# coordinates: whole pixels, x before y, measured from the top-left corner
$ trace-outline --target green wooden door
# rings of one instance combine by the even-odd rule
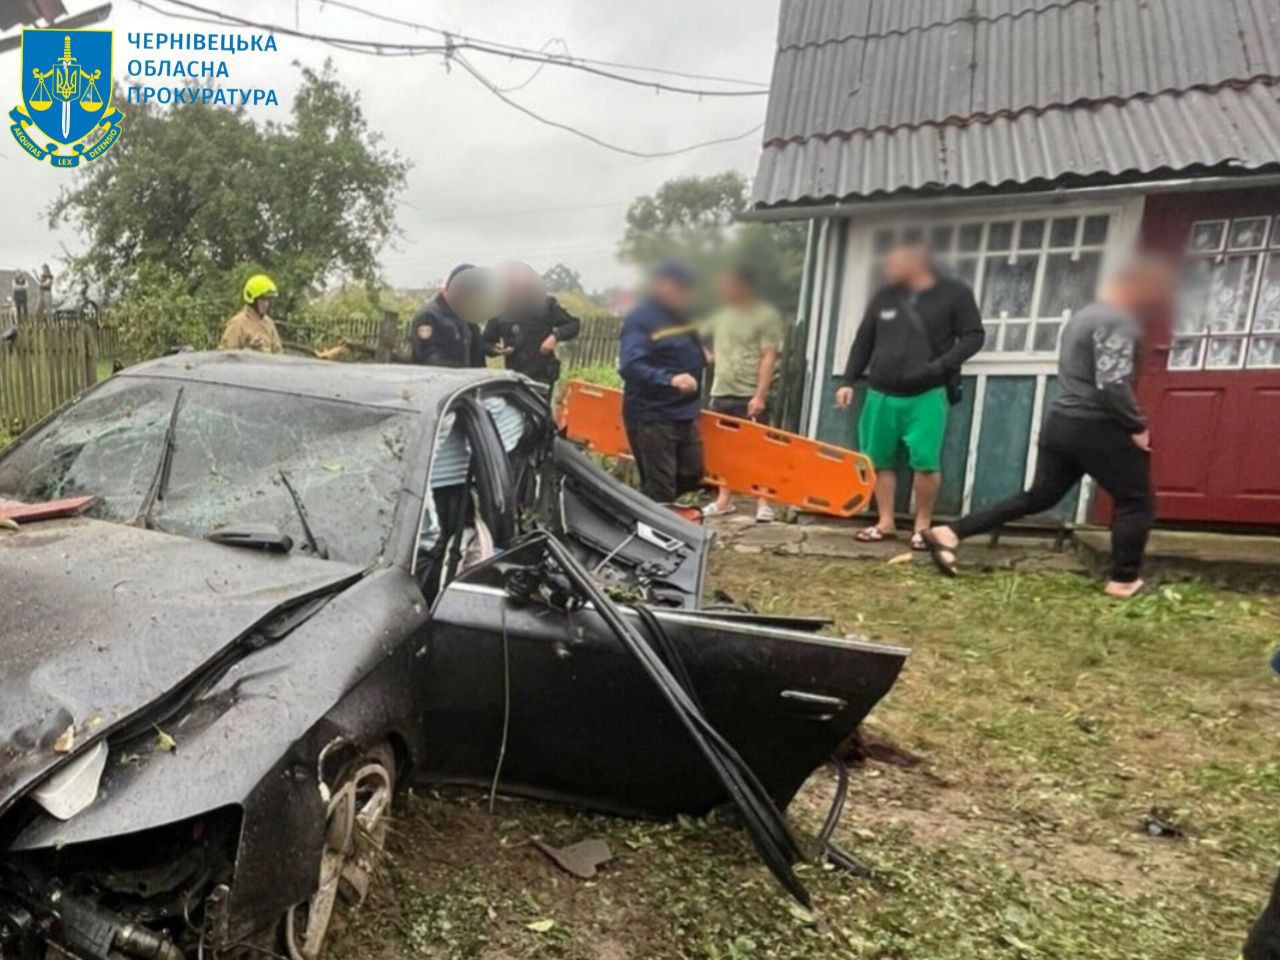
[[[971,510],[997,502],[1023,490],[1028,457],[1029,440],[1035,400],[1036,380],[1035,376],[988,376],[977,450],[977,459],[971,499]]]

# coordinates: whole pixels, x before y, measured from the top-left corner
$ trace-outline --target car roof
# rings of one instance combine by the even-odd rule
[[[461,389],[487,382],[510,381],[520,379],[509,373],[481,368],[457,369],[398,364],[346,363],[245,351],[185,352],[141,363],[123,370],[116,376],[128,378],[161,378],[218,385],[423,412],[436,412],[441,403]]]

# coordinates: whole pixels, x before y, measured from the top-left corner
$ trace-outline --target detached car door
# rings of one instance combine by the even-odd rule
[[[438,597],[423,654],[427,659],[424,697],[430,780],[493,785],[502,792],[577,803],[596,809],[631,814],[703,814],[727,800],[726,791],[652,679],[600,615],[559,576],[541,540],[517,546],[456,578]],[[763,626],[748,619],[705,616],[693,611],[651,609],[653,619],[624,607],[622,611],[688,685],[709,721],[747,762],[780,808],[787,805],[808,775],[836,751],[895,681],[907,653],[902,649]]]

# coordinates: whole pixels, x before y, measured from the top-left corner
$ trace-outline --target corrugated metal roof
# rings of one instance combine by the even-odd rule
[[[757,203],[769,204],[934,186],[966,187],[1055,178],[1070,174],[1095,175],[1219,165],[1236,159],[1253,166],[1276,162],[1280,123],[1273,82],[1280,79],[1280,0],[783,0],[762,162],[755,189]],[[1262,128],[1234,128],[1235,122],[1262,123]]]
[[[1266,81],[1240,88],[1190,92],[1106,103],[1090,109],[1053,108],[1043,113],[1025,113],[982,123],[899,128],[778,144],[766,147],[754,185],[756,202],[765,205],[871,196],[901,190],[992,187],[1059,180],[1071,176],[1149,174],[1231,164],[1243,169],[1258,169],[1280,163],[1280,87]]]

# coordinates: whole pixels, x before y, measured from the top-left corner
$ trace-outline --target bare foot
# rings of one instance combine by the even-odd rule
[[[1131,582],[1124,582],[1112,581],[1108,582],[1104,590],[1107,596],[1117,599],[1129,599],[1137,595],[1144,588],[1144,581],[1139,579]]]
[[[951,527],[943,525],[932,527],[931,532],[935,540],[944,547],[953,550],[959,545],[959,539]]]
[[[935,566],[943,575],[954,578],[958,575],[956,551],[960,540],[949,527],[944,526],[918,531],[917,535],[930,554]]]

